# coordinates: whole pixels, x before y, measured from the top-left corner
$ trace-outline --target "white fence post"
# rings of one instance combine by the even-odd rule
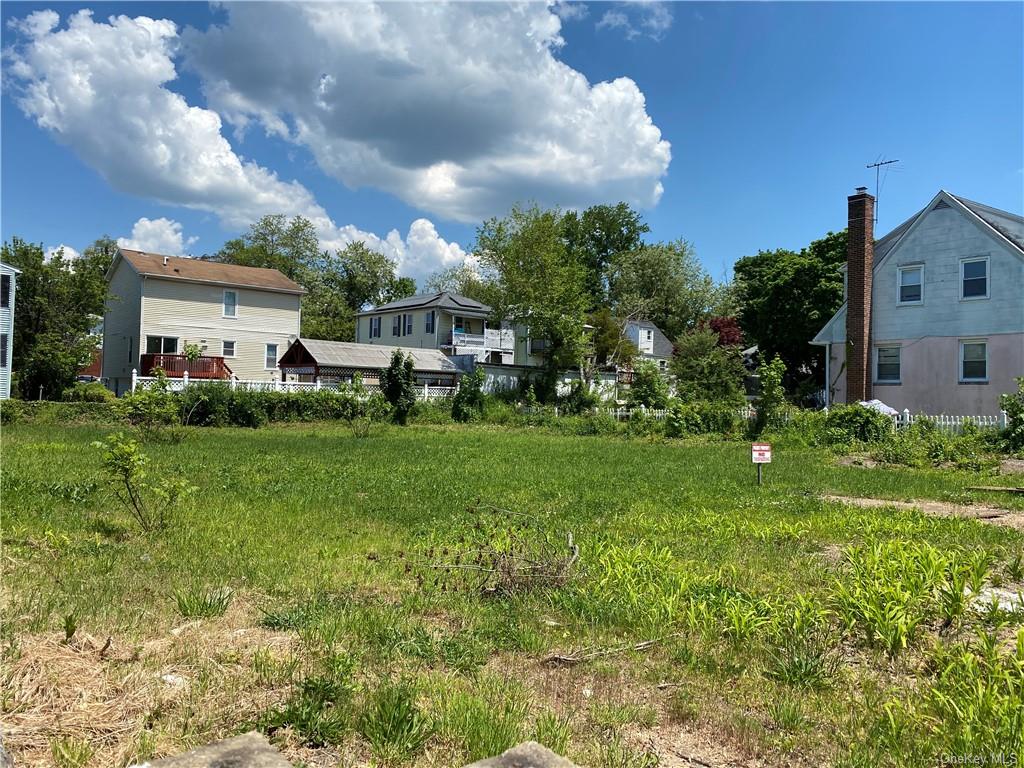
[[[423,394],[423,398],[425,401],[429,401],[429,383],[425,381],[424,384]]]
[[[136,389],[138,376],[137,369],[133,368],[131,378],[131,392],[134,393]]]
[[[275,377],[272,378],[272,379],[274,391],[279,391],[279,384],[280,384],[279,380]]]
[[[236,389],[237,385],[237,377],[236,377],[232,375],[230,379],[230,387],[233,392]]]
[[[911,414],[909,409],[905,408],[902,414],[901,421],[902,419],[902,426],[909,427],[911,423]]]
[[[182,389],[187,388],[189,384],[189,374],[187,369],[183,371],[182,380]]]
[[[1000,410],[999,423],[1000,428],[1004,430],[1008,428],[1009,425],[1008,420],[1008,413],[1004,410]]]
[[[315,379],[315,391],[320,391],[321,387],[321,382],[318,376]]]

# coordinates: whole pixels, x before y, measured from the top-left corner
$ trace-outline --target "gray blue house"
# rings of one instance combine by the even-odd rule
[[[848,260],[846,268],[846,301],[811,342],[825,347],[828,402],[849,402],[877,399],[896,409],[932,414],[993,415],[999,412],[999,395],[1016,390],[1015,377],[1024,376],[1024,217],[940,191],[925,207],[877,241],[873,237],[874,198],[862,188],[848,198]]]
[[[18,269],[0,261],[0,399],[10,398],[11,370],[15,305],[15,300],[17,277],[20,273]]]

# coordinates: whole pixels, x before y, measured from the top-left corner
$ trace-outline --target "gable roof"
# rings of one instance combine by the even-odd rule
[[[289,348],[282,357],[282,361],[296,350],[296,344],[306,351],[320,367],[362,369],[383,369],[388,367],[394,352],[399,349],[413,358],[414,370],[425,372],[459,373],[460,369],[446,356],[440,350],[389,346],[299,338]]]
[[[168,256],[121,248],[117,254],[141,276],[197,283],[207,283],[235,287],[243,287],[269,291],[300,294],[305,293],[304,288],[275,269],[261,268],[233,265],[193,258]],[[116,258],[108,274],[108,279],[118,262]]]
[[[653,352],[649,354],[645,353],[640,353],[644,356],[662,359],[671,359],[674,352],[674,345],[654,322],[646,321],[630,321],[630,323],[642,328],[654,331],[653,348]]]
[[[937,208],[954,207],[977,222],[998,240],[1004,243],[1018,255],[1024,257],[1024,217],[959,197],[945,190],[940,190],[926,206],[881,238],[875,241],[873,271],[877,271],[887,256],[894,251],[899,242],[923,219],[926,213]],[[845,301],[810,343],[815,344],[845,343],[845,321],[847,306]]]
[[[1022,253],[1024,253],[1024,217],[1008,212],[965,199],[965,198],[947,193],[957,201],[1013,245]]]
[[[21,270],[13,266],[3,262],[0,262],[0,268],[14,274],[21,274]]]
[[[464,296],[445,291],[428,294],[421,294],[392,301],[359,313],[359,315],[375,314],[383,312],[411,309],[429,308],[442,309],[463,314],[469,316],[486,316],[491,314],[492,307]]]

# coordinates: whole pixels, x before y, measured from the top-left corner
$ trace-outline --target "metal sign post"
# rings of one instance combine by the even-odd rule
[[[772,459],[772,447],[770,443],[752,443],[751,450],[751,461],[757,466],[757,485],[762,486],[762,465],[771,463]]]

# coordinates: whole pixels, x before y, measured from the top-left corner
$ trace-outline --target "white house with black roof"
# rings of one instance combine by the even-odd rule
[[[518,343],[515,330],[507,323],[491,323],[492,307],[469,298],[448,291],[414,296],[396,300],[357,314],[356,342],[406,348],[437,349],[449,355],[471,355],[479,362],[497,364],[529,364],[524,358],[517,361],[517,347],[522,346],[525,354],[527,342]]]

